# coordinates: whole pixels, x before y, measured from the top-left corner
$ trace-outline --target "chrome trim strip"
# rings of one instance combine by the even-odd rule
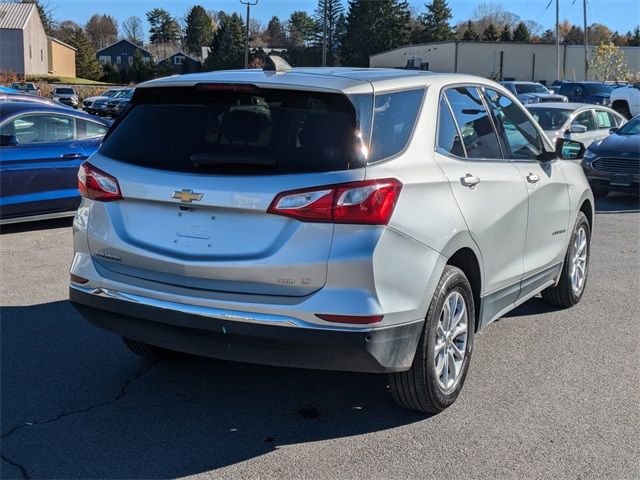
[[[45,220],[55,219],[75,216],[76,210],[71,211],[61,212],[47,214],[35,215],[18,217],[3,219],[0,220],[0,225],[6,225],[10,224],[27,222]]]
[[[351,327],[318,325],[292,317],[252,312],[248,312],[193,305],[150,298],[134,294],[121,292],[105,288],[89,288],[80,286],[76,284],[70,284],[70,287],[84,293],[130,302],[147,306],[218,319],[266,325],[336,331],[359,332],[369,332],[373,330],[372,326],[362,327]]]

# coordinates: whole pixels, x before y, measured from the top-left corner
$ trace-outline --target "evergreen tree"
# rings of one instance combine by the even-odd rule
[[[474,24],[470,19],[467,23],[466,29],[463,36],[463,40],[468,41],[477,41],[481,40],[479,35],[475,29]]]
[[[548,29],[543,32],[543,33],[541,37],[541,42],[544,43],[555,43],[555,33],[552,29]]]
[[[410,31],[409,27],[410,13],[408,2],[404,0],[378,0],[373,2],[368,0],[350,0],[341,54],[345,64],[352,66],[369,66],[369,55],[398,47],[407,43],[409,39]]]
[[[199,56],[201,55],[201,47],[210,45],[212,41],[214,33],[213,24],[211,18],[205,9],[199,5],[195,5],[188,13],[185,20],[186,25],[185,30],[185,46],[187,51]]]
[[[119,70],[116,65],[112,64],[105,64],[103,67],[103,71],[102,76],[99,78],[106,83],[120,83],[122,79],[121,80],[121,75]]]
[[[505,24],[500,34],[500,41],[503,41],[508,42],[513,41],[513,38],[511,30],[507,24]]]
[[[483,33],[483,40],[486,41],[494,42],[498,40],[499,36],[499,34],[494,24],[490,23],[485,29]]]
[[[273,16],[269,22],[265,32],[265,39],[267,46],[274,47],[281,47],[285,45],[286,32],[284,26],[280,20],[277,16]]]
[[[427,12],[419,17],[419,23],[421,24],[422,30],[416,39],[421,43],[444,41],[451,39],[453,36],[453,30],[449,23],[452,17],[451,9],[449,7],[446,0],[433,0],[431,4],[426,5]]]
[[[287,43],[291,46],[305,46],[313,41],[316,31],[316,26],[312,18],[305,11],[294,11],[291,15],[287,23],[288,36]]]
[[[150,35],[150,42],[153,44],[169,44],[176,43],[180,38],[180,29],[177,23],[167,10],[160,8],[155,8],[146,13],[147,20],[151,26],[149,31]]]
[[[337,53],[339,41],[338,38],[338,23],[343,16],[344,12],[344,7],[341,0],[318,0],[318,4],[314,12],[314,20],[316,24],[316,32],[315,43],[322,46],[323,40],[324,10],[326,5],[327,17],[327,49],[328,53]]]
[[[628,45],[631,46],[640,46],[640,26],[636,26],[633,31],[633,33],[629,32],[627,35],[628,40],[627,41]]]
[[[245,27],[242,18],[236,13],[229,15],[220,11],[218,28],[215,33],[211,45],[211,50],[206,60],[205,65],[205,70],[216,70],[225,69],[242,68],[244,61],[245,33]]]
[[[531,36],[529,30],[524,22],[519,22],[514,31],[513,36],[513,40],[517,42],[530,42]]]
[[[143,57],[140,50],[136,50],[134,54],[133,60],[132,64],[128,68],[129,80],[137,83],[145,81],[151,78],[152,74],[151,69],[148,65],[144,63]]]
[[[103,71],[102,67],[96,57],[96,52],[89,38],[81,28],[77,28],[70,39],[70,45],[76,48],[76,77],[92,80],[98,80],[102,77]]]

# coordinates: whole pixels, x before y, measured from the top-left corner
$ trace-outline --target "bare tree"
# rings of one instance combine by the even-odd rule
[[[135,16],[130,16],[123,21],[122,26],[122,31],[124,38],[138,45],[142,45],[144,40],[144,35],[143,22],[139,17]]]
[[[511,29],[513,29],[521,20],[518,15],[505,9],[500,3],[481,3],[476,8],[473,15],[474,25],[475,29],[480,32],[484,31],[491,24],[498,28],[503,28],[505,25]]]
[[[118,31],[117,22],[114,17],[104,14],[94,14],[86,24],[85,29],[96,49],[99,50],[115,42],[118,36]]]
[[[249,44],[250,48],[261,48],[265,46],[265,42],[263,38],[265,31],[265,29],[262,22],[254,18],[251,17],[249,27]]]

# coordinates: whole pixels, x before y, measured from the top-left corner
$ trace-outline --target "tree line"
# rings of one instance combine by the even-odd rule
[[[266,49],[275,49],[294,66],[318,66],[321,62],[323,35],[324,10],[327,9],[327,65],[367,66],[371,54],[411,44],[455,40],[471,41],[555,43],[555,30],[545,30],[535,21],[523,19],[496,3],[479,3],[470,19],[454,25],[452,12],[446,0],[433,0],[418,11],[412,10],[406,0],[348,0],[345,5],[342,0],[319,0],[314,12],[294,11],[285,20],[274,16],[265,24],[253,18],[248,26],[251,66],[261,66]],[[77,75],[82,78],[112,80],[119,74],[126,76],[125,81],[137,81],[163,74],[137,58],[127,72],[119,72],[112,66],[100,66],[95,52],[123,38],[144,47],[160,60],[180,50],[199,59],[202,55],[202,47],[208,47],[208,55],[202,66],[203,70],[242,68],[246,36],[245,20],[237,12],[211,11],[198,4],[189,9],[183,17],[175,17],[165,9],[155,7],[146,13],[148,40],[146,44],[144,21],[134,15],[119,23],[112,15],[95,13],[84,26],[69,20],[55,21],[51,15],[50,0],[13,0],[37,4],[47,32],[76,48]],[[618,45],[640,46],[640,26],[624,34],[613,32],[602,24],[594,23],[587,28],[590,44],[611,43]],[[584,29],[566,20],[560,24],[560,42],[568,44],[579,44],[584,42]]]

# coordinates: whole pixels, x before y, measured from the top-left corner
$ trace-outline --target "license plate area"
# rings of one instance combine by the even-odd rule
[[[626,174],[612,174],[610,178],[610,185],[613,186],[624,186],[626,187],[631,186],[632,182],[632,175]]]

